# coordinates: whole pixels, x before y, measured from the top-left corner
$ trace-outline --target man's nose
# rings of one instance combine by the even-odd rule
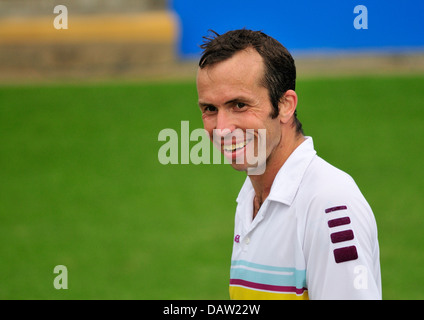
[[[216,132],[217,133],[219,137],[224,137],[225,135],[234,131],[236,127],[234,123],[234,120],[230,113],[226,110],[219,110],[217,115]]]

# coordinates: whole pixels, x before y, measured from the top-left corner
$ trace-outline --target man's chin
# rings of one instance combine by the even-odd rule
[[[231,163],[232,168],[236,170],[237,171],[242,171],[246,172],[248,170],[248,166],[244,164],[238,164],[234,162],[235,163]]]
[[[232,168],[236,170],[236,171],[245,172],[249,175],[261,175],[265,172],[266,166],[265,162],[261,165],[249,165],[243,164],[231,163]]]

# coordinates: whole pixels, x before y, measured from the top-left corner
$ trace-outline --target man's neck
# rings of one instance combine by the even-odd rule
[[[268,158],[265,171],[262,175],[249,175],[253,187],[255,191],[254,208],[253,219],[255,217],[261,205],[269,195],[273,182],[278,172],[283,165],[296,148],[305,140],[305,137],[301,134],[295,136],[288,139],[281,138],[280,142],[276,148],[271,154]]]

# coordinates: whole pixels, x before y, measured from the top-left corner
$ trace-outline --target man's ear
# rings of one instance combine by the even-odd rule
[[[286,92],[280,100],[279,105],[279,116],[281,123],[287,124],[292,118],[297,106],[298,98],[296,92],[293,90],[287,90]]]

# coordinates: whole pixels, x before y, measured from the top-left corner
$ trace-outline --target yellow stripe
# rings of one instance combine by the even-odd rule
[[[287,294],[271,292],[254,290],[242,287],[236,286],[230,286],[229,290],[230,292],[230,298],[234,300],[309,300],[308,293],[306,289],[302,295],[298,295],[294,293],[292,294]]]
[[[0,19],[0,43],[20,43],[43,42],[99,42],[97,41],[116,42],[130,41],[143,42],[166,42],[173,41],[176,36],[177,25],[175,17],[172,13],[165,11],[159,11],[139,14],[117,15],[95,15],[79,16],[68,13],[68,29],[55,29],[53,22],[57,15],[53,14],[47,17],[7,18]]]

